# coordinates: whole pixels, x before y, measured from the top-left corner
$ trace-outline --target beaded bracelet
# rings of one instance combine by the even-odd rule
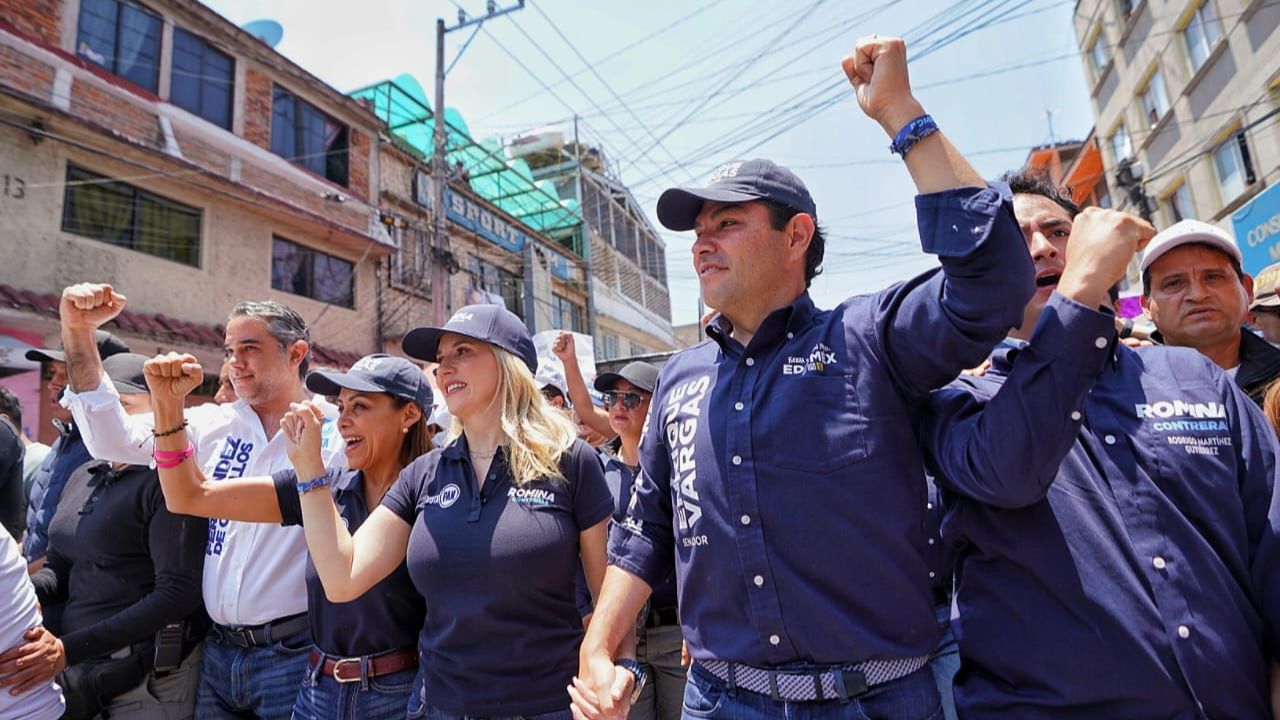
[[[169,430],[161,432],[157,432],[153,429],[152,433],[155,438],[164,437],[178,433],[188,426],[188,422],[184,419],[181,425]]]
[[[185,460],[193,455],[195,451],[193,445],[189,442],[184,450],[178,451],[170,451],[154,450],[152,455],[156,462],[157,469],[170,469],[181,465]]]
[[[296,483],[297,492],[301,495],[318,488],[327,486],[331,483],[328,474],[326,473],[308,481]]]

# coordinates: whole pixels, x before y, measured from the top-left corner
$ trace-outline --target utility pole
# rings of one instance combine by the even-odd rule
[[[436,54],[435,103],[433,109],[433,151],[431,163],[433,215],[432,260],[432,323],[441,327],[448,319],[449,289],[449,274],[448,262],[452,257],[447,231],[446,188],[449,181],[449,170],[447,166],[444,93],[444,85],[447,72],[444,60],[444,42],[447,33],[474,25],[476,30],[459,51],[459,58],[483,22],[523,8],[526,0],[518,0],[516,5],[498,9],[495,0],[487,0],[486,15],[470,19],[459,9],[458,24],[448,27],[443,18],[438,18],[436,28]]]
[[[574,138],[574,155],[576,170],[575,178],[577,199],[579,203],[579,210],[583,217],[583,221],[581,225],[582,256],[584,261],[584,271],[586,288],[587,332],[592,337],[596,337],[597,317],[593,291],[593,270],[590,243],[590,229],[585,217],[585,202],[583,193],[581,148],[579,134],[579,118],[576,113],[573,120]]]
[[[1046,108],[1041,117],[1047,119],[1048,129],[1049,145],[1052,146],[1056,144],[1056,139],[1053,127],[1053,116],[1061,111],[1060,109],[1052,108]]]

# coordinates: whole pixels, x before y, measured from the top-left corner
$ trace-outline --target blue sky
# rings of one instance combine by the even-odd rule
[[[906,170],[888,153],[884,131],[861,114],[838,64],[862,34],[904,35],[917,58],[909,70],[918,96],[953,142],[989,177],[1022,164],[1030,147],[1050,140],[1048,110],[1056,139],[1084,138],[1093,123],[1081,59],[1076,55],[1071,0],[712,0],[592,0],[540,0],[511,15],[486,22],[452,70],[446,86],[446,103],[461,110],[476,137],[511,135],[579,116],[585,141],[600,144],[657,226],[652,206],[663,189],[675,184],[699,184],[720,163],[740,157],[768,157],[795,170],[809,186],[829,235],[825,273],[814,282],[812,294],[821,307],[913,275],[935,264],[918,250],[911,199],[915,191]],[[208,5],[239,25],[258,18],[275,18],[285,29],[278,51],[340,90],[347,91],[409,72],[432,92],[436,17],[455,22],[459,8],[483,14],[484,0],[365,0],[352,7],[297,0],[206,0]],[[696,320],[697,283],[691,268],[691,233],[665,233],[675,324]],[[449,34],[446,56],[452,60],[470,33],[466,30]]]

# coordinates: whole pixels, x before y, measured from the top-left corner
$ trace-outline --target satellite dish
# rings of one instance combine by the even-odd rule
[[[268,19],[260,19],[245,24],[241,28],[249,33],[270,47],[274,48],[281,40],[283,36],[283,27],[276,21]]]

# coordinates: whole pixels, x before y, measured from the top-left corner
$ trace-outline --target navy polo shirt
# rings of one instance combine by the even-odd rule
[[[478,490],[464,436],[442,450],[432,451],[406,467],[382,503],[412,527],[407,550],[408,571],[429,609],[419,643],[427,702],[446,713],[485,716],[533,715],[568,708],[567,688],[578,667],[578,650],[584,631],[575,598],[575,575],[581,567],[579,533],[607,519],[613,506],[595,451],[578,440],[560,458],[561,480],[543,479],[516,487],[502,451],[494,458],[483,487]]]
[[[912,411],[930,392],[982,360],[1020,317],[1034,290],[1032,266],[1005,187],[957,189],[916,198],[923,248],[940,256],[942,268],[868,296],[853,297],[831,310],[817,310],[807,294],[766,317],[746,347],[731,337],[722,316],[707,329],[711,340],[672,356],[660,374],[640,451],[643,472],[626,520],[610,539],[610,561],[656,587],[675,566],[683,632],[693,657],[768,666],[799,662],[831,664],[929,655],[939,636],[925,555],[926,488]]]
[[[985,377],[965,377],[933,395],[921,433],[949,509],[943,524],[944,541],[958,548],[958,639],[964,671],[955,679],[956,702],[964,718],[1074,719],[1269,718],[1266,642],[1274,642],[1280,605],[1273,589],[1279,578],[1274,536],[1280,514],[1272,509],[1276,462],[1275,433],[1251,401],[1208,359],[1192,348],[1113,348],[1114,319],[1054,294],[1026,348],[1001,347]]]
[[[308,553],[305,572],[311,630],[316,648],[333,657],[356,657],[381,653],[414,646],[420,632],[426,611],[425,601],[414,587],[404,563],[358,598],[349,602],[337,603],[328,600],[312,560]],[[366,501],[362,471],[343,468],[329,468],[327,472],[335,505],[348,530],[353,534],[368,517],[370,512]],[[296,489],[297,477],[293,470],[285,470],[272,474],[284,526],[303,525],[300,497]]]
[[[627,511],[636,488],[635,481],[639,472],[637,467],[629,466],[618,457],[601,452],[601,459],[604,465],[605,478],[614,501],[612,517],[614,522],[611,526],[611,531],[625,521]],[[649,608],[664,610],[677,608],[676,581],[673,572],[654,589],[649,601]]]

